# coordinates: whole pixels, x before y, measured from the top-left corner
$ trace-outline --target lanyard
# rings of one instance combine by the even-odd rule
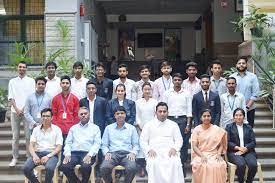
[[[66,103],[64,100],[61,94],[60,96],[61,100],[64,112],[67,113],[66,108],[66,106],[70,98],[71,94],[72,93],[70,93],[66,101]],[[66,105],[65,106],[65,104],[66,104]]]
[[[221,80],[214,80],[214,84],[215,84],[216,91],[218,91],[218,90]]]
[[[163,78],[162,76],[162,81],[165,91],[170,88],[171,80],[171,78],[169,78],[168,88],[167,89]]]
[[[37,96],[36,94],[36,97],[37,105],[40,112],[40,107],[42,104],[44,97],[45,94],[43,94],[42,98],[40,102],[40,104]]]
[[[233,111],[236,97],[234,94],[234,99],[232,105],[230,103],[229,96],[227,96],[229,106],[231,110],[232,111]]]

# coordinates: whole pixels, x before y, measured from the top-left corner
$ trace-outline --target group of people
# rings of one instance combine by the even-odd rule
[[[256,172],[257,163],[255,149],[256,144],[253,129],[254,124],[255,108],[254,102],[259,92],[259,85],[257,76],[247,70],[247,57],[239,57],[236,65],[237,71],[226,79],[222,77],[222,63],[214,59],[210,65],[212,76],[204,74],[197,78],[198,67],[195,62],[188,62],[185,69],[188,76],[185,81],[180,73],[175,73],[171,76],[172,68],[169,62],[164,60],[161,65],[162,76],[153,82],[150,78],[150,67],[146,65],[140,66],[139,73],[141,79],[136,82],[128,78],[128,70],[127,65],[121,63],[118,67],[118,79],[113,81],[105,77],[105,66],[99,62],[95,67],[95,78],[86,78],[82,75],[83,66],[82,62],[76,62],[73,66],[74,77],[64,76],[60,78],[56,76],[57,66],[55,62],[48,62],[45,66],[47,77],[38,77],[34,80],[26,75],[27,64],[23,61],[18,64],[18,77],[10,80],[8,97],[11,103],[11,120],[13,136],[13,160],[9,163],[11,167],[16,165],[19,154],[19,140],[20,122],[24,123],[25,134],[28,158],[24,166],[24,175],[32,182],[38,182],[33,170],[37,165],[44,164],[46,169],[45,182],[51,182],[60,152],[62,161],[60,168],[71,183],[81,182],[74,172],[75,165],[81,165],[82,182],[88,182],[92,164],[97,163],[102,177],[105,183],[112,183],[112,169],[119,164],[125,168],[125,183],[131,183],[137,171],[137,163],[141,166],[140,175],[144,176],[146,167],[149,183],[183,183],[185,175],[185,165],[188,158],[188,150],[189,140],[191,136],[191,162],[194,182],[199,183],[209,182],[218,183],[226,182],[226,164],[222,156],[227,155],[229,161],[237,165],[237,173],[239,182],[244,182],[245,167],[249,168],[246,182],[252,182]],[[191,135],[192,125],[194,128]]]

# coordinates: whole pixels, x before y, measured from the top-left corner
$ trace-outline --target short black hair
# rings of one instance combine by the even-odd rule
[[[96,83],[94,81],[91,80],[87,81],[86,86],[86,87],[91,84],[95,85],[96,87]]]
[[[126,88],[124,84],[120,83],[116,86],[115,91],[116,91],[118,87],[123,87],[126,92]]]
[[[45,77],[41,76],[39,76],[35,78],[35,83],[37,84],[38,81],[44,81],[45,85],[47,83],[47,79],[46,81]]]
[[[200,79],[207,78],[210,80],[210,75],[206,74],[202,74],[200,77]]]
[[[241,56],[237,58],[237,62],[242,59],[245,60],[246,64],[250,56]]]
[[[23,60],[19,62],[18,65],[21,64],[23,64],[27,67],[28,66],[26,61],[23,61]]]
[[[46,63],[45,68],[46,70],[47,68],[47,67],[51,65],[55,67],[55,71],[57,68],[57,64],[55,62],[51,61],[50,61]]]
[[[166,66],[172,67],[171,66],[171,65],[168,60],[164,59],[163,58],[161,65],[160,69],[161,68],[162,68]]]
[[[60,81],[63,82],[61,81],[67,79],[71,85],[71,80],[69,76],[67,75],[63,75],[65,76],[61,76]]]
[[[203,108],[200,112],[199,115],[200,113],[200,118],[201,118],[204,112],[209,112],[212,117],[212,113],[211,109],[207,108]]]
[[[81,67],[83,70],[84,67],[82,62],[78,61],[73,64],[73,69],[78,68],[76,67]]]
[[[43,109],[42,109],[40,113],[42,117],[43,112],[44,113],[49,112],[51,113],[51,116],[53,116],[53,112],[52,112],[51,108],[45,108]]]
[[[244,109],[240,108],[236,108],[233,112],[233,118],[235,116],[236,112],[241,111],[241,112],[245,118],[245,113]]]
[[[190,67],[196,67],[194,68],[198,69],[198,66],[196,62],[191,61],[186,64],[186,69],[188,69]]]
[[[231,79],[235,81],[236,84],[237,82],[235,77],[229,77],[228,76],[227,81],[231,80]]]
[[[105,71],[105,67],[103,63],[101,62],[100,62],[96,64],[95,68],[102,67]]]
[[[165,106],[167,109],[168,112],[168,107],[167,103],[163,102],[159,102],[156,107],[156,112],[158,109],[158,107],[163,106]]]
[[[112,111],[115,113],[119,111],[122,111],[126,113],[126,110],[124,106],[118,106]]]
[[[149,86],[152,87],[150,83],[151,82],[147,82],[147,81],[143,83],[142,88],[142,90],[145,86]]]
[[[150,67],[147,65],[141,65],[139,68],[139,74],[142,70],[147,69],[148,69],[150,73]]]
[[[210,68],[213,68],[213,65],[216,64],[221,66],[222,68],[222,64],[220,60],[216,59],[212,60],[212,61],[210,65]]]
[[[183,79],[183,78],[182,74],[178,73],[174,73],[172,77],[174,80],[174,77],[179,77],[179,78]]]
[[[121,64],[117,67],[119,68],[117,69],[125,67],[128,72],[128,66],[125,64]]]

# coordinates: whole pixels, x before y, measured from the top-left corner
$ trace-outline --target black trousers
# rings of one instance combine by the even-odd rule
[[[257,171],[257,164],[256,153],[254,152],[250,152],[243,155],[235,155],[234,152],[230,152],[232,153],[228,153],[228,157],[229,161],[237,166],[237,170],[236,173],[238,177],[238,181],[239,183],[243,183],[244,182],[244,178],[246,166],[248,167],[248,171],[246,183],[252,183],[254,178]]]
[[[253,128],[254,126],[255,113],[255,109],[251,109],[253,110],[247,111],[247,120],[250,126]]]

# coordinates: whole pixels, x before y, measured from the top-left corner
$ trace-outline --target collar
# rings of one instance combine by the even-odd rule
[[[128,80],[129,80],[126,76],[125,83],[122,82],[120,78],[118,78],[120,84],[124,84],[128,82]]]
[[[27,76],[25,73],[24,77],[21,78],[18,74],[17,78],[21,80],[25,79]]]
[[[94,102],[96,99],[96,94],[93,100],[88,99],[90,98],[88,96],[87,98],[89,102]]]
[[[186,80],[187,82],[192,83],[197,82],[201,82],[199,81],[201,80],[196,77],[195,76],[195,80],[191,82],[189,76]]]
[[[247,75],[247,69],[244,73],[244,76]],[[237,72],[237,75],[241,76],[239,72]]]
[[[176,92],[173,87],[172,92],[175,93],[183,93],[184,91],[183,87],[182,89],[181,87],[180,91]]]
[[[85,128],[89,126],[90,121],[85,124],[84,125],[80,122],[79,121],[79,126]]]
[[[204,89],[201,90],[204,95],[206,91],[209,96],[210,92],[210,89],[206,90],[202,90]]]
[[[47,75],[46,79],[48,81],[55,81],[59,78],[55,75],[53,79],[49,79]]]
[[[163,75],[162,77],[164,80],[169,81],[171,79],[172,81],[172,77],[173,76],[169,75],[169,79],[166,79]],[[149,81],[148,80],[148,82],[149,82]]]
[[[122,128],[118,128],[117,121],[115,127],[117,129],[127,129],[126,124],[126,122],[124,122],[124,126],[123,124]]]
[[[234,92],[233,96],[238,96],[238,92],[236,90],[235,93]],[[228,91],[227,92],[227,96],[232,96]]]
[[[239,126],[239,128],[243,128],[243,124],[241,125],[237,125],[239,124],[235,123],[238,129]]]
[[[45,91],[40,94],[36,91],[35,90],[35,95],[38,96],[43,96],[45,93]]]
[[[221,77],[217,80],[212,76],[211,77],[211,81],[223,81],[224,79],[225,78]]]
[[[75,76],[73,79],[76,81],[82,81],[84,77],[82,75],[80,79],[76,79]]]
[[[44,132],[52,131],[52,124],[46,131],[43,127],[43,123],[42,125],[41,123],[40,130]]]

